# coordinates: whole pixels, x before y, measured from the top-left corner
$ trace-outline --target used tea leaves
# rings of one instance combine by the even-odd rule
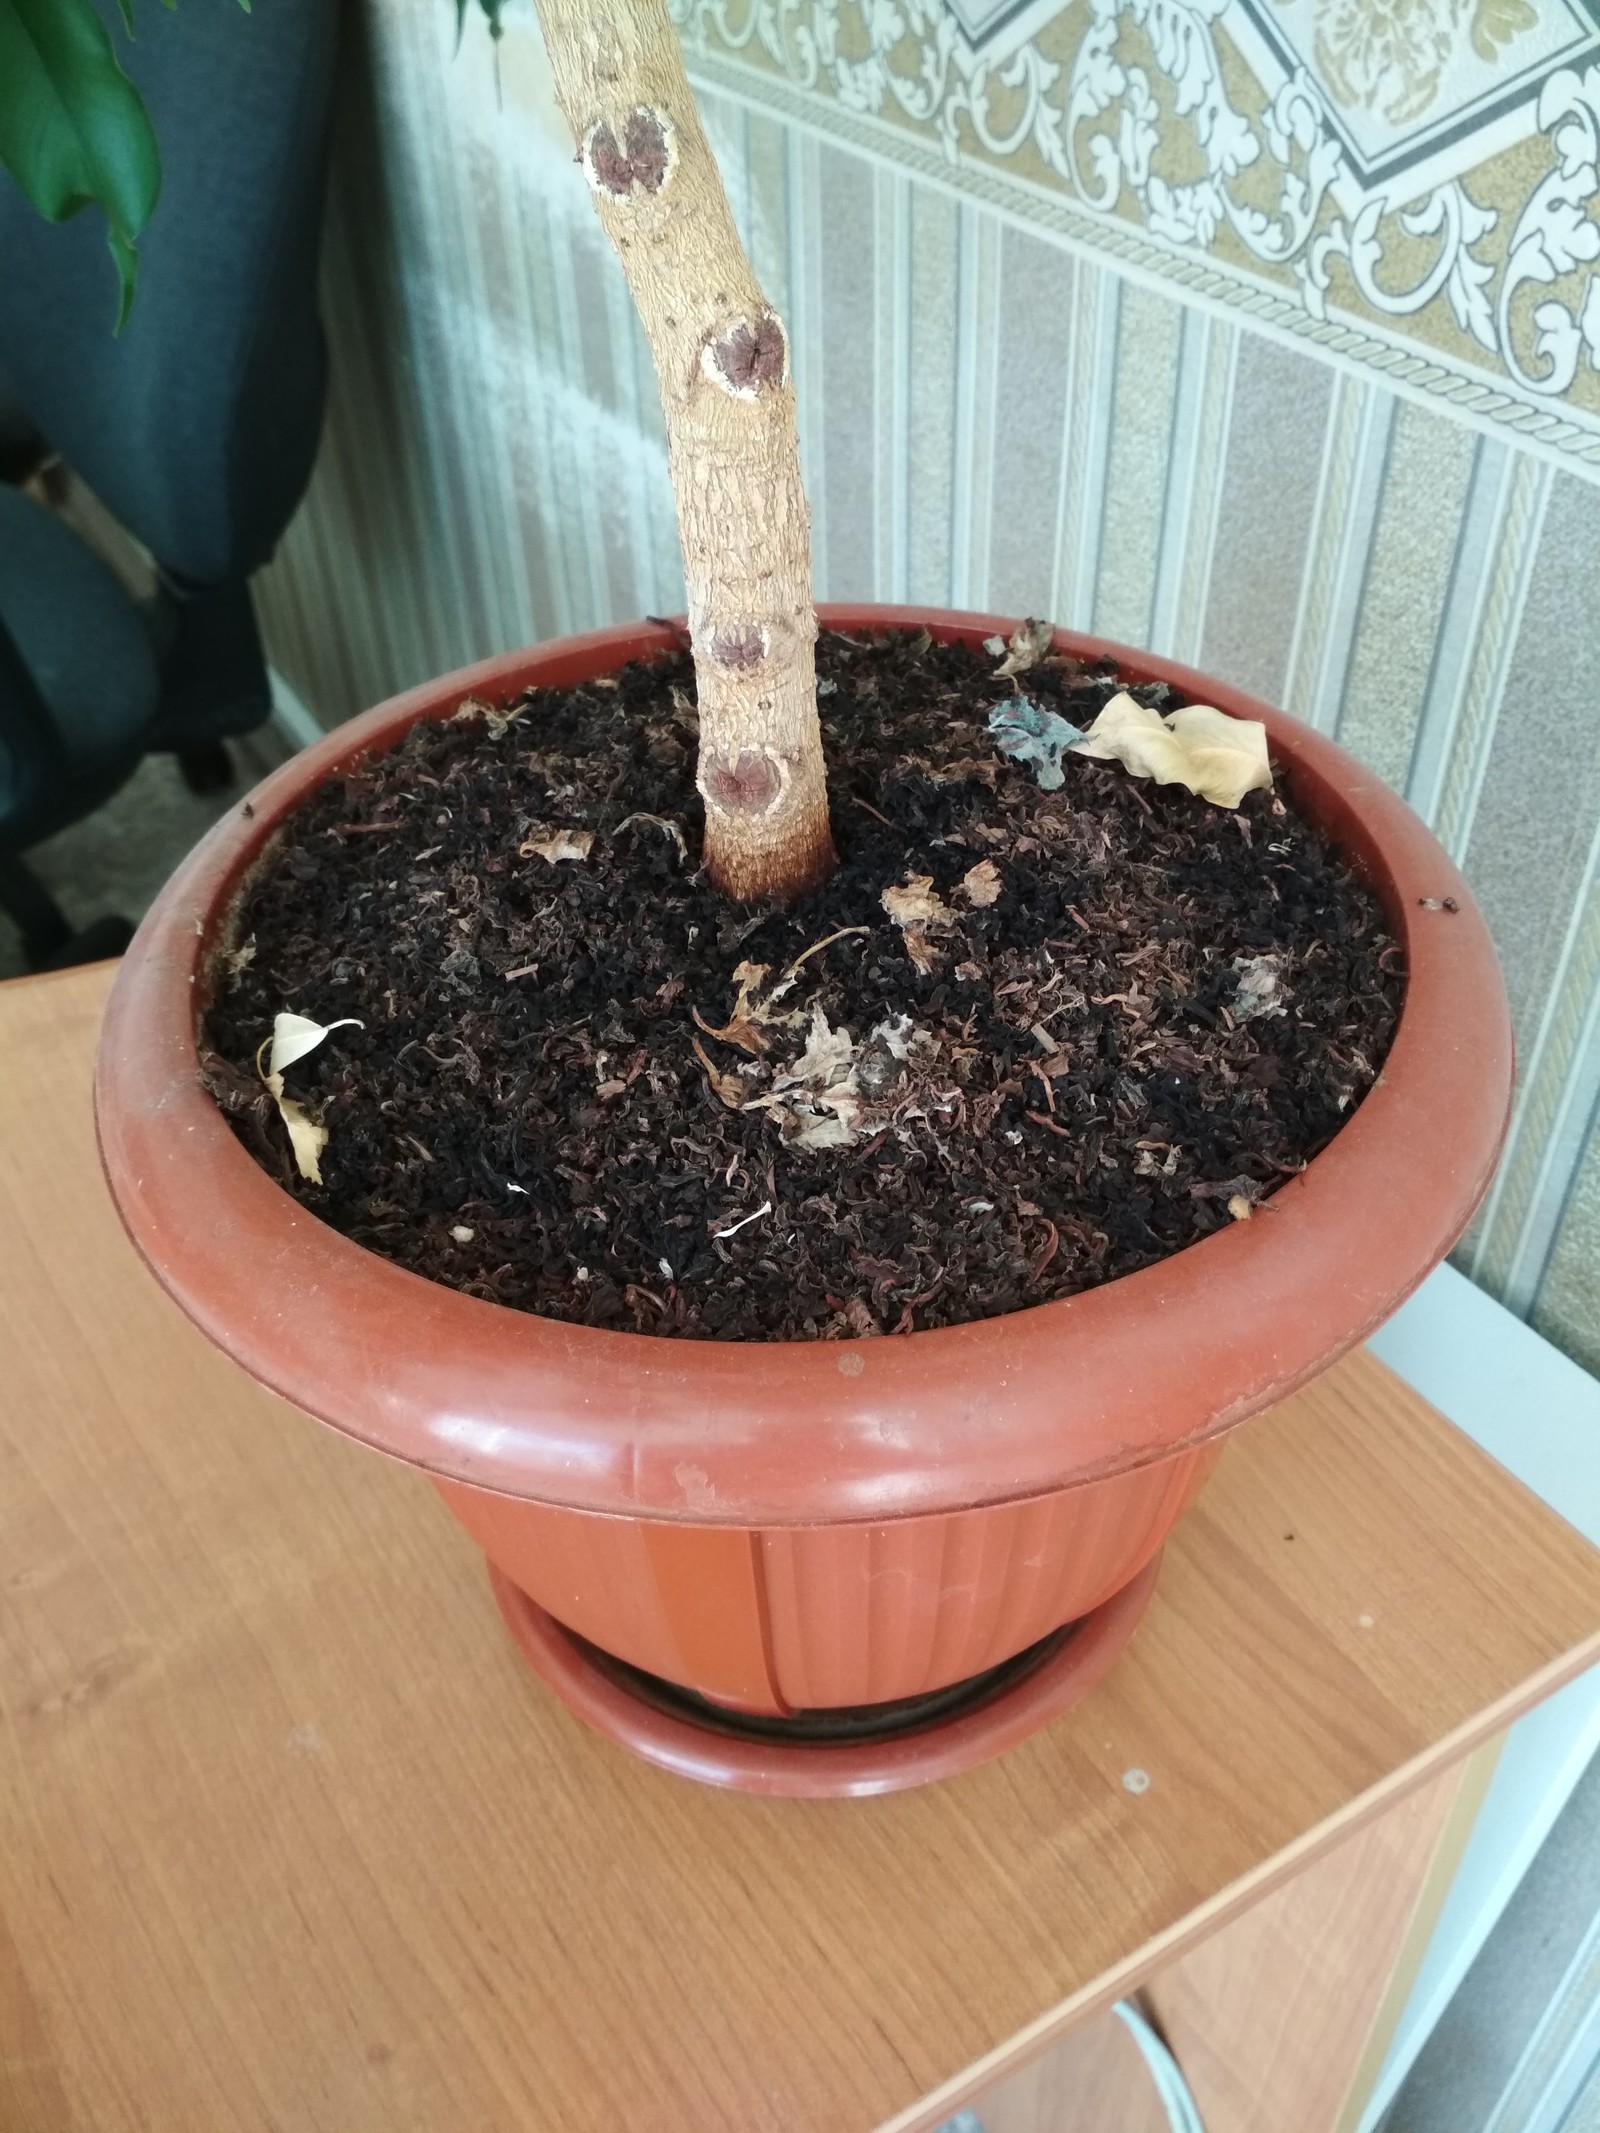
[[[918,1330],[991,1316],[1097,1287],[1235,1224],[1229,1200],[1248,1202],[1269,1245],[1271,1195],[1342,1126],[1380,1069],[1405,980],[1378,906],[1297,812],[1293,769],[1230,813],[1072,750],[1060,792],[1004,759],[985,723],[1018,696],[983,652],[908,636],[824,637],[818,643],[843,850],[839,870],[815,896],[783,909],[733,909],[698,875],[700,810],[686,728],[687,654],[619,673],[617,688],[541,691],[498,744],[481,721],[425,721],[405,744],[319,786],[238,908],[237,931],[258,953],[208,1001],[206,1080],[250,1156],[336,1230],[388,1261],[502,1306],[617,1331],[760,1343]],[[339,1033],[286,1075],[294,1095],[333,1129],[316,1185],[301,1175],[254,1050],[290,1001],[307,1018],[365,1018],[356,1040]],[[1109,667],[1046,657],[1024,680],[1030,699],[1084,730],[1122,685]],[[597,833],[586,864],[516,860],[522,838],[582,822]],[[1241,1014],[1241,962],[1273,956],[1283,1014]],[[921,877],[952,923],[894,925],[881,898]],[[1004,892],[984,906],[966,878],[992,860]],[[1178,695],[1135,681],[1128,692],[1166,712]],[[633,809],[682,827],[689,865],[670,834]]]

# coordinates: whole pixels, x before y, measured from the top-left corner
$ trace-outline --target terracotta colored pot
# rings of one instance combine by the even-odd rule
[[[752,1713],[866,1704],[922,1694],[981,1672],[1112,1598],[1148,1565],[1215,1460],[1225,1432],[1299,1385],[1373,1330],[1451,1247],[1488,1185],[1505,1131],[1513,1065],[1506,1002],[1486,929],[1454,866],[1406,805],[1334,744],[1235,691],[1156,658],[1062,634],[1064,650],[1115,655],[1128,678],[1164,680],[1236,714],[1264,719],[1299,806],[1345,849],[1379,894],[1410,971],[1401,1024],[1380,1081],[1331,1145],[1273,1198],[1271,1218],[1233,1225],[1155,1266],[1079,1296],[980,1324],[866,1342],[727,1345],[606,1332],[546,1321],[434,1286],[342,1238],[270,1181],[237,1142],[196,1078],[196,1023],[222,915],[283,815],[327,775],[460,701],[579,681],[672,642],[665,628],[641,624],[519,652],[426,685],[340,728],[267,779],[184,862],[141,927],[113,990],[101,1043],[96,1100],[105,1169],[129,1235],[192,1320],[254,1376],[314,1416],[424,1470],[502,1575],[560,1623],[633,1666]],[[852,606],[824,611],[842,628],[919,624],[971,643],[1015,625],[995,618]]]

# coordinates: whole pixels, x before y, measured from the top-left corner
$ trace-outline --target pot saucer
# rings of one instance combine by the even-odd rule
[[[905,1789],[967,1771],[999,1754],[1060,1717],[1097,1685],[1130,1640],[1154,1594],[1160,1556],[1101,1606],[982,1674],[924,1695],[885,1704],[774,1717],[733,1710],[619,1660],[567,1629],[491,1566],[493,1594],[515,1643],[538,1675],[573,1712],[614,1742],[664,1769],[706,1784],[772,1796],[816,1798],[861,1797]]]

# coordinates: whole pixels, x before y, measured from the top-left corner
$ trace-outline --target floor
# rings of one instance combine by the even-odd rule
[[[171,756],[148,757],[127,785],[97,813],[33,849],[28,861],[62,904],[75,926],[112,913],[139,919],[179,860],[219,817],[291,751],[271,724],[229,745],[239,773],[233,789],[200,797],[187,791]],[[24,973],[20,938],[8,917],[0,912],[0,980]]]

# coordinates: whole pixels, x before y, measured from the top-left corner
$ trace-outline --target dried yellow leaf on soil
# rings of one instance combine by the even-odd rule
[[[862,1108],[855,1069],[856,1047],[847,1027],[831,1028],[821,1007],[812,1007],[807,1045],[796,1060],[776,1072],[771,1092],[746,1103],[744,1109],[765,1111],[791,1145],[817,1150],[853,1144]]]
[[[947,928],[953,923],[954,914],[934,890],[931,875],[910,875],[903,886],[891,886],[883,891],[880,900],[883,908],[897,926],[907,929],[913,926],[937,929]]]
[[[992,860],[984,860],[969,869],[963,877],[961,887],[969,903],[976,908],[985,908],[992,905],[1001,894],[1003,885],[998,869]]]
[[[1008,677],[1028,671],[1049,653],[1054,635],[1054,625],[1049,622],[1030,618],[1014,632],[1004,647],[1007,655],[995,671],[997,677]],[[986,640],[986,649],[992,649],[998,640]]]
[[[274,1091],[279,1110],[288,1131],[297,1167],[301,1176],[311,1182],[321,1184],[320,1155],[329,1138],[327,1129],[311,1119],[296,1100]]]
[[[855,1046],[847,1027],[831,1028],[821,1007],[813,1007],[807,1044],[803,1052],[789,1067],[781,1069],[774,1077],[774,1088],[779,1090],[801,1084],[809,1084],[820,1089],[844,1084],[854,1064]]]
[[[748,1018],[736,1015],[721,1027],[710,1024],[701,1014],[697,1006],[691,1010],[695,1023],[708,1035],[742,1050],[753,1057],[760,1057],[766,1048],[766,1040],[757,1024]]]
[[[903,942],[909,956],[916,968],[924,974],[931,974],[939,967],[939,949],[929,938],[923,925],[914,923],[905,926],[903,930]]]
[[[769,1043],[765,1031],[802,1026],[805,1017],[793,1011],[777,1012],[777,1003],[795,989],[795,974],[806,958],[846,932],[865,932],[867,928],[851,928],[829,936],[791,964],[783,979],[766,991],[770,965],[741,960],[732,974],[739,988],[732,1012],[726,1024],[713,1026],[696,1007],[691,1010],[695,1021],[705,1033],[760,1058]]]
[[[539,856],[552,864],[568,861],[582,862],[586,860],[594,842],[594,832],[586,830],[559,829],[547,834],[531,835],[518,847],[519,857]]]
[[[256,1065],[284,1120],[300,1176],[321,1185],[320,1156],[329,1139],[327,1129],[311,1119],[298,1101],[285,1095],[283,1071],[318,1047],[332,1030],[346,1026],[364,1026],[358,1018],[342,1018],[326,1026],[289,1011],[276,1014],[266,1070],[261,1069],[259,1050]]]
[[[1262,722],[1236,719],[1211,706],[1186,706],[1165,717],[1121,691],[1105,705],[1075,752],[1095,759],[1120,761],[1132,774],[1163,783],[1181,783],[1198,796],[1224,808],[1237,808],[1247,791],[1272,788],[1265,729]]]
[[[698,1039],[693,1039],[693,1049],[706,1075],[713,1092],[726,1108],[737,1111],[743,1107],[747,1093],[746,1085],[736,1074],[725,1073],[715,1066]]]

